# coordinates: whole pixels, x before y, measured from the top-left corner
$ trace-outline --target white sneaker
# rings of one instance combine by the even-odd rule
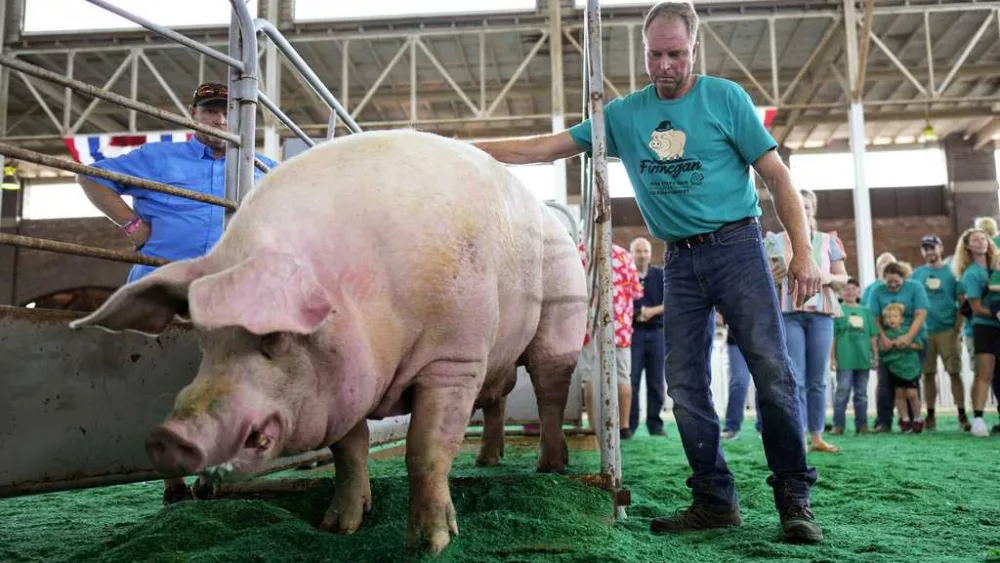
[[[985,422],[983,418],[975,418],[972,423],[971,434],[977,437],[989,437],[989,432]]]

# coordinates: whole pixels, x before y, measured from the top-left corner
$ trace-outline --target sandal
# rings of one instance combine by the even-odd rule
[[[820,439],[820,443],[813,443],[810,448],[810,451],[814,452],[827,453],[839,453],[840,449],[836,446]]]

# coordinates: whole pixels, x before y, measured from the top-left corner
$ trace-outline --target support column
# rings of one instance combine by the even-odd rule
[[[277,107],[281,108],[280,92],[281,68],[278,51],[273,41],[264,38],[266,42],[265,51],[265,94]],[[264,120],[264,143],[263,154],[272,159],[279,161],[281,157],[280,137],[278,131],[278,119],[265,109],[262,113]],[[278,0],[267,0],[267,17],[277,28],[279,24],[278,20],[280,16]]]
[[[0,305],[14,305],[15,275],[17,248],[8,246],[0,246]],[[19,217],[19,211],[20,191],[0,190],[0,232],[15,233]],[[7,113],[10,77],[9,67],[0,67],[0,136],[6,135],[7,125]],[[0,6],[0,53],[2,55],[6,37],[6,27],[7,7],[11,2],[1,1]],[[0,173],[2,173],[5,158],[0,155]]]
[[[997,218],[1000,213],[1000,202],[998,195],[999,188],[993,151],[978,151],[974,149],[975,139],[963,140],[961,134],[951,134],[943,140],[950,188],[953,204],[953,213],[956,234],[960,234],[972,226],[976,218],[985,216]]]
[[[565,101],[563,67],[563,41],[561,19],[561,0],[548,0],[549,7],[551,75],[552,113],[552,132],[558,132],[565,129],[564,110]],[[566,159],[560,159],[554,162],[553,170],[554,176],[554,198],[558,203],[567,204],[567,164]]]
[[[849,111],[849,137],[854,169],[853,199],[857,248],[858,277],[862,287],[866,287],[875,280],[875,262],[869,188],[867,184],[865,166],[865,132],[863,102],[864,87],[858,84],[859,57],[857,23],[857,16],[854,0],[844,0],[844,23],[846,31],[846,56],[848,68],[849,91],[853,94]]]

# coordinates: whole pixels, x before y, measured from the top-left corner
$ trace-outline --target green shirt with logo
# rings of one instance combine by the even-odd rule
[[[902,349],[893,347],[887,350],[880,350],[881,361],[889,372],[901,379],[912,381],[920,377],[922,369],[922,364],[919,358],[918,351],[913,349]],[[885,328],[886,336],[891,340],[905,335],[909,329],[908,325],[895,329]],[[921,346],[924,342],[919,338],[915,338],[912,342]]]
[[[673,241],[716,230],[727,223],[761,215],[761,211],[751,172],[751,164],[778,145],[764,126],[750,97],[739,84],[722,78],[696,75],[694,85],[685,95],[675,100],[659,99],[653,84],[607,104],[604,109],[608,156],[621,159],[636,195],[637,204],[651,233],[662,240]],[[586,120],[568,130],[575,142],[589,152],[592,148],[591,121]]]
[[[958,310],[958,281],[950,267],[944,264],[935,268],[926,265],[918,268],[914,271],[910,279],[923,286],[928,298],[929,305],[926,323],[928,332],[933,333],[955,328],[954,327]]]
[[[836,361],[838,370],[866,370],[871,369],[872,357],[872,339],[878,336],[878,329],[869,309],[861,305],[853,306],[843,304],[842,309],[843,315],[834,320],[834,336],[836,344]]]

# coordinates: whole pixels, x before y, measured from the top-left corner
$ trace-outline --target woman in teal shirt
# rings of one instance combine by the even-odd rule
[[[1000,317],[991,312],[991,304],[1000,303],[1000,293],[990,290],[990,276],[997,265],[998,253],[997,247],[984,230],[974,228],[968,230],[960,237],[953,262],[956,274],[961,280],[972,312],[973,340],[976,374],[971,393],[974,416],[970,433],[978,437],[989,437],[989,431],[984,420],[984,407],[992,382],[997,357],[1000,353]]]

